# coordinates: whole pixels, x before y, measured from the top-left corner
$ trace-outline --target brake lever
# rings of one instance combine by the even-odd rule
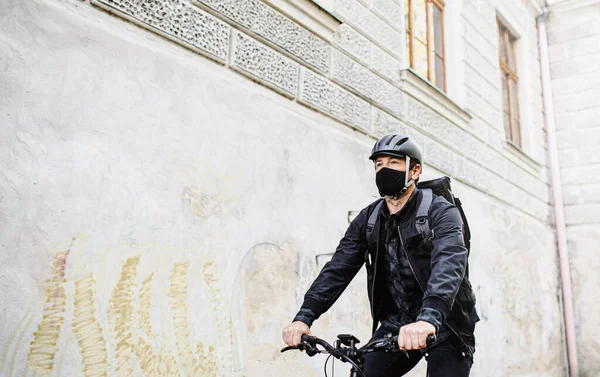
[[[307,355],[311,357],[321,352],[317,349],[317,348],[306,341],[305,341],[295,346],[289,346],[284,348],[279,351],[282,353],[291,350],[296,350],[305,351]]]
[[[299,345],[297,346],[288,346],[280,350],[281,353],[291,350],[295,350],[296,349],[301,350],[301,346]]]

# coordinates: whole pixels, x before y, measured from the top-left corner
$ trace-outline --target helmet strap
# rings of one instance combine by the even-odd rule
[[[405,158],[406,167],[405,182],[404,186],[400,192],[396,195],[391,197],[394,199],[397,199],[408,190],[408,189],[414,182],[415,181],[411,178],[409,181],[408,176],[410,164],[410,156],[406,155]]]
[[[410,156],[406,155],[405,158],[405,163],[406,167],[405,168],[406,172],[405,177],[405,183],[404,187],[403,192],[409,187],[409,182],[408,177],[410,166]],[[411,180],[411,185],[412,183],[412,178]]]

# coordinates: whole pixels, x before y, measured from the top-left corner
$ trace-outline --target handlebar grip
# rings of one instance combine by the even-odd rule
[[[435,334],[431,334],[427,336],[426,342],[427,346],[429,346],[437,341],[437,335]],[[390,342],[390,344],[397,344],[398,342],[398,335],[391,337]]]

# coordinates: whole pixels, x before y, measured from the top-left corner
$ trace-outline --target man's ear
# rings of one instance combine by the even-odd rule
[[[421,170],[422,168],[420,164],[417,164],[413,167],[412,172],[412,178],[413,180],[417,180],[420,176],[421,174]]]

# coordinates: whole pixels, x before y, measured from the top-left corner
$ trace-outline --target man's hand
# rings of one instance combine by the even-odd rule
[[[283,329],[282,334],[283,339],[285,343],[289,346],[297,346],[301,341],[301,336],[304,334],[310,335],[310,330],[308,326],[303,322],[299,321],[295,321]]]
[[[418,321],[401,327],[398,338],[398,344],[401,350],[418,350],[426,347],[427,338],[431,334],[435,334],[435,327],[430,323],[423,321]]]

